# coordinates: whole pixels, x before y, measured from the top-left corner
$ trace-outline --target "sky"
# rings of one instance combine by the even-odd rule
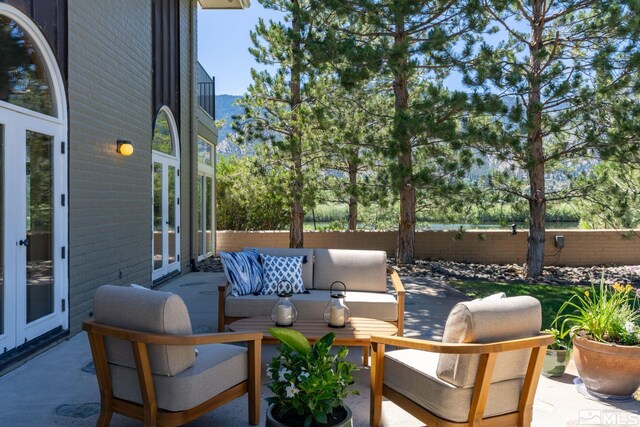
[[[239,10],[198,10],[198,59],[208,73],[216,79],[216,95],[228,94],[233,95],[240,95],[244,93],[251,82],[250,69],[262,67],[255,63],[252,55],[247,51],[252,45],[249,34],[255,27],[260,17],[267,21],[271,19],[277,21],[281,19],[282,14],[275,11],[264,9],[257,0],[252,0],[249,9]]]

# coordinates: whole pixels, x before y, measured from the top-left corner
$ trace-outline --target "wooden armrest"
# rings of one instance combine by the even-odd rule
[[[226,297],[231,288],[230,284],[229,284],[228,280],[225,280],[222,285],[218,285],[218,332],[222,333],[225,329],[225,325],[226,321],[224,312],[225,314]]]
[[[426,351],[435,353],[452,354],[477,354],[496,353],[538,347],[546,346],[554,342],[554,335],[546,334],[542,334],[537,336],[519,339],[484,344],[472,343],[445,343],[434,341],[411,338],[386,336],[371,336],[371,343],[389,345]]]
[[[402,337],[404,333],[404,322],[405,300],[405,291],[404,287],[396,270],[388,266],[387,267],[387,273],[390,277],[393,286],[397,294],[398,305],[397,324],[398,331],[397,334],[398,336]]]
[[[395,290],[398,294],[402,294],[406,293],[404,287],[396,270],[388,266],[387,269],[387,273],[390,277],[393,286]]]
[[[87,320],[83,322],[83,329],[89,333],[94,333],[100,335],[113,337],[129,341],[160,345],[200,345],[220,343],[228,343],[254,341],[261,341],[263,338],[263,334],[258,332],[238,332],[199,334],[181,335],[169,335],[148,333],[98,324],[93,320]]]

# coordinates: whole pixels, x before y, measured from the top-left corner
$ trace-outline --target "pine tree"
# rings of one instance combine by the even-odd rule
[[[532,277],[541,275],[544,264],[545,218],[548,203],[580,196],[580,190],[572,184],[573,163],[611,155],[623,146],[610,138],[602,120],[608,109],[630,84],[628,66],[633,58],[634,44],[618,31],[627,14],[619,3],[590,0],[561,0],[553,2],[542,0],[521,1],[484,0],[485,11],[502,37],[498,42],[487,41],[482,47],[477,62],[462,68],[465,83],[479,93],[491,94],[475,98],[477,110],[485,113],[468,122],[468,129],[484,152],[524,172],[524,180],[520,181],[512,169],[493,176],[492,185],[504,193],[526,200],[529,206],[529,231],[525,273]],[[564,174],[569,185],[548,188],[547,179],[554,174]]]
[[[323,16],[310,14],[307,0],[259,0],[264,7],[284,12],[284,21],[267,23],[261,19],[251,35],[254,47],[249,49],[258,63],[276,66],[276,72],[251,70],[253,82],[248,89],[248,93],[238,102],[244,109],[243,115],[234,118],[233,128],[237,132],[236,140],[265,141],[270,149],[269,153],[277,165],[285,167],[289,174],[288,196],[290,204],[290,247],[303,247],[303,227],[305,198],[312,199],[305,176],[309,157],[317,148],[313,147],[311,135],[313,126],[310,122],[314,116],[312,111],[313,89],[317,74],[316,67],[310,63],[309,47],[314,41],[316,26]]]
[[[390,129],[389,135],[380,135],[379,148],[390,161],[388,177],[400,202],[398,238],[396,256],[398,263],[413,263],[414,257],[416,214],[416,189],[437,185],[439,177],[455,177],[460,165],[456,162],[457,136],[456,126],[459,114],[464,110],[465,98],[463,94],[446,91],[441,84],[456,60],[471,53],[473,38],[469,30],[482,27],[482,19],[477,1],[433,0],[429,1],[397,0],[382,2],[371,0],[331,0],[317,2],[316,8],[332,10],[340,19],[325,35],[323,45],[329,56],[325,59],[337,68],[343,83],[348,89],[355,82],[376,80],[379,85],[378,90],[391,98],[393,107],[387,118]],[[427,161],[424,165],[415,165],[416,155]]]

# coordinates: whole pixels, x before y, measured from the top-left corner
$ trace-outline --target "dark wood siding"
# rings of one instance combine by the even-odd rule
[[[67,0],[0,0],[0,2],[8,4],[15,7],[30,17],[38,26],[46,38],[58,62],[59,67],[66,84],[67,76]]]
[[[179,39],[180,30],[179,15],[179,0],[153,0],[153,15],[152,19],[153,33],[153,104],[155,113],[164,105],[170,108],[179,127],[180,119],[180,81],[179,68],[180,64]]]

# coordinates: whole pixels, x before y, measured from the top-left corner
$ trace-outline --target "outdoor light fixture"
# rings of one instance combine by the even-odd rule
[[[283,280],[277,283],[278,295],[277,301],[273,307],[271,313],[271,319],[277,326],[284,327],[292,326],[298,318],[298,312],[291,300],[293,293],[293,286],[288,280]],[[288,284],[291,291],[289,292],[286,288],[286,284]],[[281,291],[280,288],[281,284],[283,285]]]
[[[122,155],[125,156],[129,156],[133,154],[134,150],[133,146],[131,141],[127,140],[118,140],[117,143],[117,152]]]
[[[344,302],[346,295],[346,285],[340,281],[335,281],[330,287],[330,294],[331,300],[326,307],[324,313],[324,319],[329,327],[338,328],[342,328],[346,326],[346,324],[350,322],[350,311]],[[334,293],[333,289],[335,285],[343,287],[342,292],[338,291]]]
[[[517,233],[517,226],[514,222],[511,226],[511,233],[512,235],[516,235]]]

